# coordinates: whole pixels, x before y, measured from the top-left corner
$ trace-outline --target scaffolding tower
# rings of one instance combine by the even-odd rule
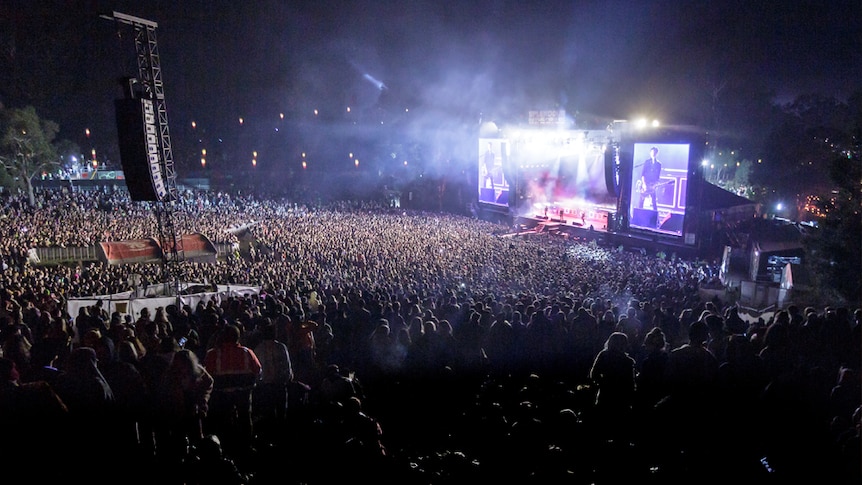
[[[177,237],[175,222],[175,214],[179,207],[179,200],[165,97],[156,33],[157,23],[152,21],[113,11],[110,15],[103,15],[99,17],[132,27],[138,70],[138,78],[126,78],[130,96],[144,97],[153,101],[155,107],[159,149],[159,165],[165,185],[166,192],[163,197],[158,197],[153,204],[158,226],[158,235],[163,257],[163,282],[166,290],[171,289],[170,294],[179,296],[179,263],[185,260],[182,239]]]

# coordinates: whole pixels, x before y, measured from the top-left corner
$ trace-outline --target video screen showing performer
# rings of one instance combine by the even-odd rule
[[[479,174],[479,202],[501,205],[508,205],[509,186],[504,168],[504,162],[508,154],[506,152],[507,144],[504,140],[496,139],[480,139],[479,162],[478,166]]]
[[[686,204],[687,175],[689,166],[690,146],[686,144],[634,143],[633,160],[629,222],[629,227],[682,236]]]
[[[645,200],[649,200],[652,210],[658,210],[656,199],[656,187],[660,182],[662,164],[658,158],[659,149],[654,146],[650,150],[650,157],[643,162],[640,173],[640,178],[636,184],[638,196],[638,208],[644,208]]]

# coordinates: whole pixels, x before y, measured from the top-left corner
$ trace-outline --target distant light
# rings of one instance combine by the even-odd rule
[[[701,162],[701,164],[704,168],[705,167],[709,165],[709,161],[705,159]]]
[[[257,161],[256,159],[252,159],[252,165],[255,166],[257,165]]]
[[[409,108],[405,108],[405,112],[409,112]]]
[[[783,208],[783,204],[779,202],[779,203],[776,204],[776,210],[781,211]]]
[[[354,155],[351,151],[349,154],[349,158],[351,158],[351,160],[354,156]]]
[[[280,119],[282,119],[283,121],[284,117],[284,113],[280,113]]]
[[[97,159],[96,158],[96,151],[97,150],[93,149],[92,148],[91,153],[93,160]]]
[[[253,157],[256,158],[257,158],[257,154],[258,155],[257,151],[253,151]]]
[[[89,128],[86,128],[85,131],[85,136],[89,138],[89,137],[91,133]]]
[[[405,166],[409,165],[408,164],[407,160],[404,160],[403,165]]]
[[[205,158],[201,158],[201,166],[204,167],[206,166],[206,160]]]
[[[241,126],[244,122],[244,120],[241,116],[239,119],[239,123]]]
[[[351,108],[348,106],[346,109],[346,110],[348,113],[351,112]]]
[[[207,153],[207,150],[206,149],[202,149],[201,151],[202,155],[203,156],[205,157]]]
[[[306,157],[306,153],[304,152],[302,152],[301,157],[304,158]]]
[[[357,159],[355,159],[354,162],[355,167],[359,168],[359,160]]]
[[[315,108],[313,112],[316,117],[318,114],[318,110],[316,109]]]
[[[647,126],[647,122],[645,118],[640,118],[642,119],[637,120],[636,125],[635,123],[636,128],[641,129],[646,127]]]
[[[655,128],[659,127],[660,126],[660,122],[659,121],[654,119],[652,122],[652,127]]]
[[[191,123],[192,128],[195,129],[196,127],[196,123],[197,122],[193,121]]]
[[[305,169],[307,168],[307,163],[304,159],[302,163],[302,168]]]

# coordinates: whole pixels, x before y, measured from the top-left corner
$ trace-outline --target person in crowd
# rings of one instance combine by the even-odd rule
[[[488,362],[489,373],[494,376],[503,376],[511,374],[513,370],[513,362],[512,357],[515,353],[515,331],[510,322],[506,320],[503,314],[498,314],[497,318],[493,322],[488,330],[485,346]]]
[[[134,324],[135,330],[138,335],[142,335],[149,323],[153,321],[149,308],[145,307],[140,310],[139,315],[137,319]]]
[[[30,352],[31,356],[29,372],[21,375],[22,382],[44,381],[52,385],[61,371],[57,366],[60,359],[60,352],[54,342],[43,340],[33,345]]]
[[[205,423],[206,427],[225,440],[225,446],[233,452],[237,450],[247,450],[252,447],[254,435],[252,415],[252,393],[261,373],[261,363],[253,350],[240,344],[240,329],[235,325],[228,325],[220,332],[217,345],[207,351],[204,360],[204,368],[213,376],[214,386],[210,401],[210,412]]]
[[[850,367],[843,367],[839,370],[836,385],[830,390],[829,401],[829,412],[832,417],[852,418],[853,414],[862,403],[862,384],[860,384],[860,377],[857,371]]]
[[[384,443],[384,434],[380,422],[363,410],[362,402],[359,397],[353,396],[346,400],[342,408],[342,416],[339,425],[342,435],[339,441],[342,443],[344,460],[356,474],[357,478],[365,477],[380,476],[382,471],[387,470],[380,466],[387,457],[387,449]]]
[[[181,349],[177,341],[171,337],[160,338],[159,344],[154,350],[146,352],[144,356],[139,359],[141,372],[149,389],[154,390],[160,386],[164,374],[170,365],[174,355]]]
[[[20,376],[15,361],[4,357],[0,357],[0,437],[0,451],[6,460],[10,460],[9,465],[18,468],[17,476],[36,481],[47,480],[60,480],[69,475],[68,468],[71,464],[67,462],[63,452],[54,457],[56,461],[47,467],[43,461],[44,455],[35,451],[43,448],[48,443],[55,446],[61,446],[68,442],[68,408],[50,384],[44,381],[20,382]]]
[[[214,388],[214,378],[199,362],[195,353],[187,349],[181,349],[174,353],[170,363],[163,375],[160,385],[153,392],[155,400],[153,420],[154,424],[157,450],[162,458],[169,460],[173,457],[180,456],[187,443],[195,444],[200,443],[204,436],[203,424],[209,410],[209,401]]]
[[[689,325],[688,338],[688,343],[674,349],[670,353],[665,374],[669,388],[669,397],[675,400],[681,401],[680,404],[707,403],[708,399],[718,375],[719,361],[707,348],[707,343],[709,339],[709,326],[702,320],[698,320]]]
[[[318,326],[317,322],[310,320],[296,318],[287,322],[287,340],[286,344],[292,359],[294,372],[298,380],[305,382],[315,382],[318,378],[318,370],[316,352],[316,345],[314,334]]]
[[[368,349],[366,353],[367,357],[367,361],[362,367],[367,378],[366,383],[376,380],[392,372],[391,363],[391,356],[394,339],[388,321],[382,318],[378,320],[378,324],[369,337],[367,343]]]
[[[152,450],[152,434],[148,431],[151,429],[150,408],[153,402],[151,398],[151,391],[141,370],[140,363],[136,348],[131,341],[126,340],[120,342],[117,347],[117,359],[109,362],[100,363],[100,369],[114,396],[117,410],[117,422],[118,432],[122,440],[118,445],[125,446],[131,450],[145,450],[150,454]]]
[[[714,415],[718,403],[715,398],[719,364],[718,360],[707,348],[709,328],[702,318],[690,324],[688,332],[688,342],[672,350],[669,355],[665,373],[668,394],[656,404],[655,418],[659,420],[672,419],[681,419],[688,423],[696,423]],[[669,457],[683,453],[690,462],[677,465],[701,467],[710,460],[708,449],[710,438],[701,428],[691,426],[682,428],[671,434],[664,434],[657,437],[661,442],[655,446],[662,450],[662,454]]]
[[[30,374],[32,355],[31,350],[33,345],[29,339],[17,328],[7,333],[0,347],[0,355],[5,357],[14,361],[19,373],[26,375]]]
[[[630,419],[635,395],[636,362],[628,353],[628,338],[624,332],[613,332],[606,341],[604,347],[597,355],[590,371],[590,378],[597,388],[595,402],[597,413],[613,435],[623,430],[616,429],[617,425],[628,425],[627,420]]]
[[[638,353],[635,399],[635,407],[639,418],[649,415],[656,404],[667,395],[667,387],[665,377],[665,373],[669,356],[665,335],[660,327],[653,327],[643,339],[642,348]]]
[[[90,347],[78,347],[71,352],[55,382],[54,389],[69,411],[68,430],[73,436],[86,437],[90,446],[79,446],[68,449],[69,457],[77,471],[82,470],[91,458],[90,454],[96,449],[101,450],[100,457],[110,465],[111,469],[118,464],[121,457],[128,452],[128,447],[118,445],[125,442],[124,427],[114,425],[118,422],[118,409],[114,393],[109,384],[99,369],[96,351]]]
[[[645,331],[644,324],[638,316],[638,309],[634,307],[630,306],[626,308],[625,317],[620,315],[615,331],[625,333],[627,337],[630,346],[626,351],[635,356],[637,352],[639,345],[643,340],[645,334],[652,326],[651,324]]]
[[[72,351],[55,383],[55,390],[67,406],[70,412],[82,422],[90,419],[99,420],[112,415],[115,405],[115,398],[111,388],[98,366],[97,352],[91,347],[78,347]]]
[[[748,325],[748,323],[739,315],[739,307],[736,305],[731,305],[724,311],[724,323],[726,331],[730,334],[735,335],[745,335]]]
[[[326,373],[320,383],[315,389],[315,402],[321,405],[337,404],[343,406],[346,401],[352,397],[361,397],[361,392],[356,381],[351,377],[350,372],[343,369],[336,364],[331,364],[326,368]]]
[[[282,424],[286,417],[288,401],[288,392],[294,380],[294,374],[290,356],[287,346],[276,338],[276,325],[267,317],[261,328],[261,341],[253,350],[261,364],[261,371],[254,389],[253,400],[254,416],[259,420],[274,425]]]
[[[243,471],[235,460],[227,453],[218,435],[208,434],[198,443],[183,458],[179,477],[165,477],[165,483],[218,483],[228,485],[247,485],[252,481],[249,473]]]

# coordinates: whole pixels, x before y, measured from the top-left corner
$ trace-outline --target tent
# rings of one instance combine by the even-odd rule
[[[110,265],[118,265],[136,263],[154,263],[161,262],[164,257],[164,250],[155,238],[146,238],[134,240],[100,242],[97,247],[97,255],[100,261]],[[213,262],[217,259],[218,251],[214,244],[205,236],[199,233],[185,234],[180,236],[180,243],[183,249],[184,259],[203,262]]]

